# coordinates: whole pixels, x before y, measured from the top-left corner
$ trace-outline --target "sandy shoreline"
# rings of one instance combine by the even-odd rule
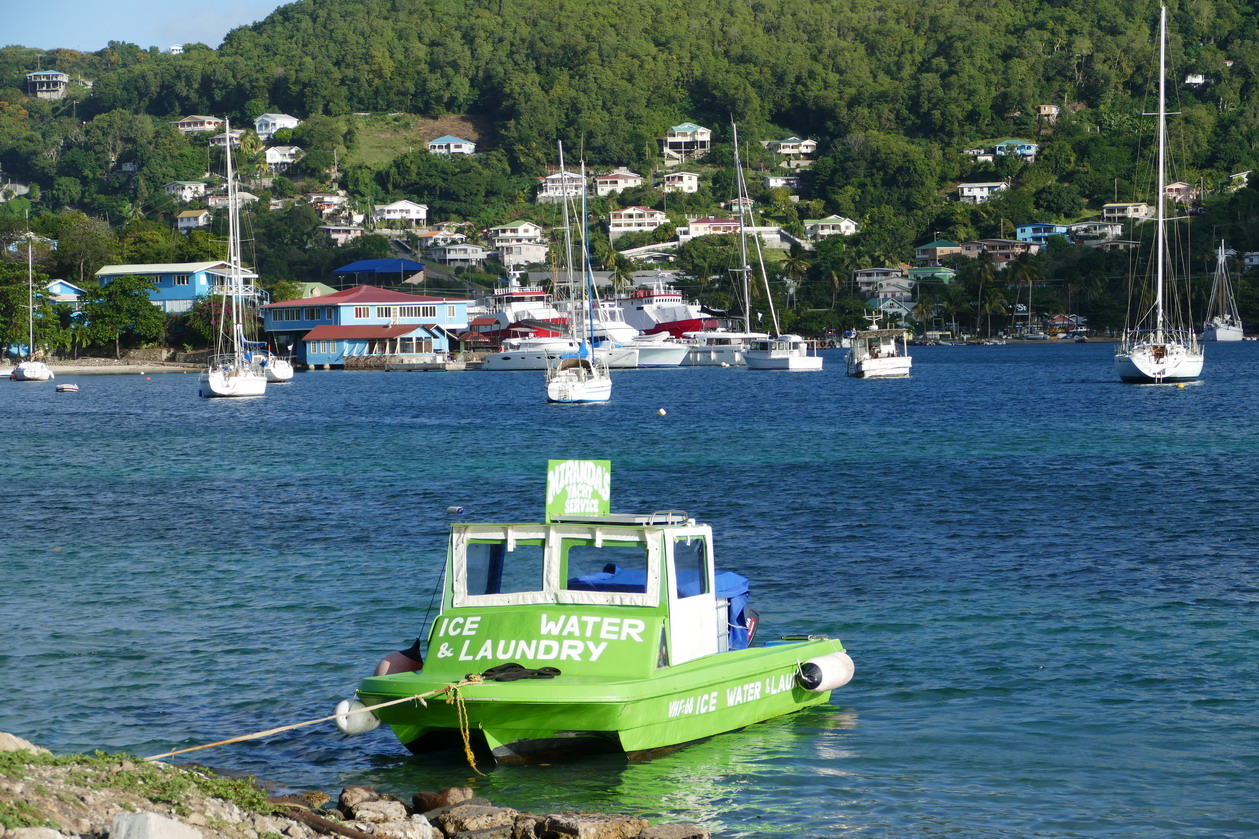
[[[190,373],[199,372],[203,367],[169,362],[139,362],[127,360],[86,358],[64,361],[53,361],[48,363],[54,374],[58,378],[68,375],[103,374],[142,374],[146,375],[158,373]],[[0,375],[7,376],[12,369],[9,365],[0,366]]]

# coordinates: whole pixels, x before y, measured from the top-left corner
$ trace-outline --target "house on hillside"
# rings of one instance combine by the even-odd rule
[[[1043,223],[1024,223],[1016,226],[1016,240],[1024,242],[1031,242],[1041,246],[1046,246],[1051,238],[1060,237],[1069,242],[1070,238],[1067,226],[1062,224]]]
[[[297,146],[275,146],[265,149],[264,156],[269,170],[273,173],[283,173],[300,160],[304,154],[302,149]]]
[[[1129,220],[1144,220],[1153,216],[1153,209],[1145,202],[1116,202],[1103,204],[1103,220],[1110,222],[1121,222]]]
[[[230,144],[234,149],[240,146],[241,139],[244,133],[244,129],[233,129],[230,131],[217,134],[211,138],[210,144],[221,148],[226,147]]]
[[[710,150],[712,133],[710,129],[698,125],[694,123],[687,122],[670,127],[661,141],[663,157],[677,160],[696,159],[702,157]]]
[[[68,306],[74,312],[81,311],[83,299],[87,292],[78,286],[63,279],[56,279],[49,282],[44,289],[45,297],[54,303]]]
[[[958,244],[948,240],[939,239],[915,248],[915,259],[930,265],[939,265],[941,258],[961,254],[961,248]]]
[[[1030,160],[1034,159],[1038,151],[1038,144],[1030,141],[1018,139],[1006,139],[997,143],[994,148],[995,154],[999,156],[1016,155]]]
[[[1171,184],[1167,184],[1164,189],[1167,199],[1177,203],[1188,205],[1195,203],[1198,200],[1199,194],[1198,188],[1191,184],[1183,182],[1176,182]]]
[[[995,195],[1008,189],[1008,185],[1004,182],[987,182],[965,183],[959,184],[956,190],[960,201],[965,204],[980,204],[985,203]]]
[[[264,113],[254,120],[255,130],[258,136],[266,143],[278,130],[297,128],[301,123],[301,119],[285,114]]]
[[[700,180],[699,174],[688,172],[665,173],[660,191],[669,192],[693,193],[698,192]]]
[[[667,222],[667,216],[663,211],[640,206],[631,206],[616,210],[610,211],[608,224],[609,232],[609,238],[613,240],[627,233],[653,231]]]
[[[102,288],[119,276],[137,276],[146,279],[156,287],[150,294],[151,302],[167,314],[178,314],[190,311],[197,299],[213,294],[221,294],[226,290],[232,264],[224,260],[189,263],[108,265],[96,271],[95,278]],[[245,296],[260,300],[266,300],[266,294],[251,283],[246,283]],[[241,266],[238,274],[244,281],[257,280],[257,274]]]
[[[1061,109],[1059,105],[1055,104],[1041,104],[1037,106],[1037,115],[1040,119],[1049,124],[1054,124],[1058,120]]]
[[[220,131],[224,125],[224,120],[213,116],[197,115],[190,115],[174,123],[178,130],[184,134],[200,132]]]
[[[770,151],[783,156],[793,158],[811,158],[817,153],[818,145],[816,140],[800,138],[793,136],[782,140],[768,141],[767,146]]]
[[[468,328],[468,299],[414,295],[365,285],[360,286],[310,299],[286,301],[262,306],[265,332],[277,346],[290,350],[297,362],[312,367],[340,367],[366,362],[365,366],[384,365],[387,358],[403,361],[435,360],[460,349],[457,336]]]
[[[227,207],[229,203],[228,196],[225,192],[220,192],[206,197],[206,203],[212,209]],[[241,190],[237,190],[236,197],[238,206],[243,206],[255,203],[259,200],[257,195]]]
[[[428,152],[435,154],[475,154],[476,146],[474,142],[450,135],[444,135],[427,143]]]
[[[434,246],[427,251],[431,259],[443,265],[456,266],[479,267],[489,258],[490,252],[481,246],[464,242],[451,242],[446,244]]]
[[[67,73],[51,70],[31,72],[25,76],[28,94],[40,99],[57,100],[62,99],[70,81]]]
[[[554,173],[539,178],[538,191],[536,199],[536,203],[558,203],[567,198],[573,198],[580,197],[586,190],[586,180],[580,173],[568,171]]]
[[[343,246],[363,235],[365,231],[362,227],[351,224],[329,224],[321,225],[318,229],[333,245]]]
[[[964,242],[961,246],[961,254],[969,258],[976,259],[982,254],[987,253],[999,267],[1003,267],[1007,263],[1024,254],[1034,254],[1040,251],[1041,245],[1030,242],[997,238],[991,238]]]
[[[542,227],[532,222],[523,220],[491,228],[486,232],[487,240],[498,254],[499,260],[504,266],[509,268],[531,264],[537,264],[545,262],[548,249],[548,240]]]
[[[190,201],[194,199],[205,195],[206,191],[206,186],[204,182],[190,181],[177,181],[166,184],[163,188],[167,194],[180,201]]]
[[[1073,241],[1100,240],[1110,240],[1118,238],[1123,232],[1122,224],[1115,222],[1099,221],[1094,220],[1067,225],[1067,232]]]
[[[799,176],[795,175],[766,175],[763,180],[764,186],[768,189],[782,188],[791,189],[797,189],[799,186]]]
[[[178,232],[185,234],[195,229],[210,226],[211,214],[209,210],[205,209],[199,209],[179,212],[176,217],[176,224]]]
[[[700,236],[738,234],[741,226],[740,222],[734,219],[711,217],[705,217],[690,221],[688,225],[677,229],[678,241],[684,243]]]
[[[595,191],[598,197],[620,192],[624,190],[641,186],[644,182],[643,176],[624,169],[619,169],[611,173],[595,176]]]
[[[821,219],[807,219],[803,222],[806,238],[816,240],[830,236],[839,235],[847,236],[856,234],[859,228],[854,220],[834,214]]]
[[[428,206],[405,199],[402,199],[376,208],[373,213],[373,219],[381,223],[402,222],[411,225],[424,226],[427,222]]]

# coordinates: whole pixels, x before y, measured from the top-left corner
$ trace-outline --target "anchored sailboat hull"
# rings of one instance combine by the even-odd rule
[[[1226,342],[1243,341],[1244,335],[1242,326],[1232,323],[1214,323],[1208,322],[1201,337],[1201,341]]]
[[[1116,371],[1124,382],[1137,383],[1173,383],[1197,380],[1201,375],[1205,359],[1201,350],[1175,342],[1158,343],[1147,341],[1137,343],[1116,353],[1115,358]]]
[[[265,395],[267,380],[265,375],[247,366],[222,365],[213,367],[202,374],[200,380],[200,396],[208,398],[247,397],[256,397]]]

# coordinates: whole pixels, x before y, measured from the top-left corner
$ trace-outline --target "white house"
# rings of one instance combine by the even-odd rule
[[[265,162],[272,173],[278,173],[286,171],[294,164],[300,160],[303,155],[303,150],[297,146],[276,146],[265,149]]]
[[[176,219],[178,232],[185,234],[194,229],[209,226],[211,218],[209,210],[204,209],[183,211],[177,214]]]
[[[69,83],[69,75],[63,72],[47,70],[33,72],[26,75],[28,94],[38,98],[54,100],[62,98]]]
[[[619,169],[611,173],[595,176],[595,191],[598,196],[604,196],[614,193],[618,193],[626,189],[640,187],[644,182],[644,177],[624,169]]]
[[[679,242],[685,242],[698,237],[708,235],[739,234],[740,224],[738,220],[713,217],[705,217],[690,221],[687,226],[678,228],[678,234]]]
[[[526,221],[519,221],[492,228],[487,231],[487,237],[497,252],[501,263],[506,267],[512,267],[545,262],[548,247],[545,231],[539,225]]]
[[[691,172],[666,173],[663,178],[662,191],[669,192],[696,193],[699,188],[699,175]]]
[[[631,206],[609,212],[609,238],[614,239],[626,233],[652,231],[659,227],[667,222],[667,216],[663,211],[639,206]]]
[[[764,179],[764,184],[767,189],[782,188],[795,189],[799,187],[799,177],[794,175],[767,175]]]
[[[979,204],[987,202],[993,196],[1008,189],[1007,183],[998,182],[961,183],[957,188],[959,199],[963,204]]]
[[[1117,222],[1097,221],[1088,221],[1068,225],[1067,229],[1070,237],[1074,240],[1112,240],[1118,238],[1123,232],[1122,224]]]
[[[564,171],[538,178],[539,186],[537,197],[537,203],[556,203],[571,197],[580,197],[586,189],[586,181],[580,173]]]
[[[205,195],[206,190],[206,186],[203,182],[183,181],[176,181],[165,185],[164,190],[166,193],[181,201],[189,201],[197,197]]]
[[[262,140],[267,141],[279,130],[286,129],[293,129],[301,124],[301,119],[285,114],[264,113],[255,119],[255,131]]]
[[[768,142],[768,148],[778,154],[786,156],[803,157],[811,156],[816,153],[818,146],[817,141],[810,139],[803,139],[793,136],[783,140],[773,141]]]
[[[206,197],[206,202],[209,207],[213,208],[228,207],[228,197],[226,193],[217,193]],[[237,190],[236,194],[238,207],[253,203],[259,201],[258,196],[243,190]]]
[[[378,221],[388,222],[393,221],[403,221],[415,225],[425,225],[427,221],[427,216],[428,206],[403,199],[376,208],[373,214],[373,218]]]
[[[711,146],[711,130],[693,123],[688,122],[671,127],[662,140],[662,152],[665,157],[679,160],[699,158],[708,152]]]
[[[1259,267],[1259,252],[1249,252],[1243,255],[1243,263],[1246,270],[1250,270],[1256,267]]]
[[[349,242],[362,236],[364,232],[363,228],[352,225],[341,225],[332,224],[319,226],[319,230],[325,234],[333,243],[339,246],[343,246]]]
[[[234,129],[229,132],[220,133],[212,137],[210,141],[211,144],[218,147],[226,147],[229,143],[233,147],[239,147],[241,139],[244,133],[244,129]]]
[[[428,152],[438,154],[474,154],[477,146],[474,142],[450,135],[445,135],[427,143]]]
[[[821,219],[807,219],[803,222],[806,236],[811,239],[820,239],[828,236],[839,235],[849,236],[858,232],[858,226],[855,221],[838,215],[833,214]]]
[[[457,266],[479,266],[488,258],[489,252],[482,246],[461,242],[442,245],[429,250],[430,257],[441,264]]]

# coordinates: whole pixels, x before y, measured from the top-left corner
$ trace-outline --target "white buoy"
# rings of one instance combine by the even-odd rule
[[[380,721],[372,712],[364,710],[368,707],[355,698],[340,701],[334,712],[336,714],[335,723],[338,729],[344,734],[359,734],[373,730],[380,725]]]
[[[463,515],[465,511],[465,508],[461,506],[449,506],[446,511],[448,515]]]
[[[797,682],[806,690],[816,693],[824,693],[847,684],[855,673],[855,664],[846,652],[839,651],[811,659],[800,665],[797,675]]]
[[[664,408],[660,408],[656,413],[660,416],[665,416],[667,412]]]

